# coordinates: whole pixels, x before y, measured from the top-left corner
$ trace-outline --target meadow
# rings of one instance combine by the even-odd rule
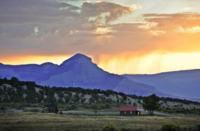
[[[129,117],[121,116],[98,116],[90,115],[92,116],[84,115],[72,115],[48,113],[24,112],[20,112],[16,113],[1,113],[0,116],[0,131],[56,131],[82,131],[80,130],[87,131],[101,131],[103,127],[108,126],[112,126],[116,128],[117,129],[124,131],[138,131],[142,130],[149,131],[159,131],[163,125],[170,124],[174,124],[179,126],[183,129],[188,129],[188,130],[192,129],[197,126],[200,122],[200,116],[187,115],[161,116],[127,116]]]

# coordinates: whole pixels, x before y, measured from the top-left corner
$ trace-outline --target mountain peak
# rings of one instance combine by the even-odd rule
[[[65,65],[67,63],[71,61],[77,62],[81,62],[79,61],[84,62],[90,62],[93,60],[91,58],[83,54],[79,53],[78,53],[74,55],[70,58],[64,61],[61,65]]]
[[[47,62],[42,64],[39,66],[46,67],[50,67],[57,66],[57,65],[50,62]]]
[[[91,58],[83,54],[79,53],[76,54],[69,59],[86,59],[91,61]]]
[[[50,65],[55,65],[53,63],[49,62],[44,62],[46,63],[42,63],[41,66]]]

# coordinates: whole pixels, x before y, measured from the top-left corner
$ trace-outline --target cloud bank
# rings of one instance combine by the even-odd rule
[[[66,55],[68,56],[78,52],[84,53],[93,56],[96,62],[107,68],[112,69],[118,65],[115,70],[119,69],[124,60],[130,59],[134,59],[134,61],[127,63],[127,72],[131,67],[131,65],[141,65],[137,67],[132,66],[139,70],[144,69],[137,59],[146,56],[151,57],[151,59],[155,59],[155,67],[159,68],[161,57],[160,59],[161,54],[176,53],[183,53],[200,52],[200,13],[196,12],[177,12],[171,13],[174,9],[169,10],[170,13],[159,13],[164,11],[151,3],[147,2],[154,9],[149,9],[149,12],[161,11],[157,13],[147,13],[146,4],[142,3],[141,4],[140,8],[136,8],[137,3],[124,1],[120,1],[116,2],[112,0],[104,1],[78,1],[64,0],[60,1],[52,0],[42,0],[38,1],[34,0],[1,0],[0,5],[0,61],[5,60],[5,58],[20,56],[62,56]],[[179,5],[193,5],[195,1],[187,3],[185,0]],[[187,11],[193,11],[196,6],[194,8],[188,7]],[[115,60],[116,57],[125,59],[119,61]],[[160,5],[164,5],[164,2],[158,0]],[[152,58],[150,54],[158,54]],[[172,2],[176,5],[178,0]],[[148,62],[146,60],[141,63]],[[112,60],[112,62],[107,62]]]

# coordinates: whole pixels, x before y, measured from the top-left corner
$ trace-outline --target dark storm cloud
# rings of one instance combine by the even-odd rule
[[[124,15],[124,14],[128,14],[132,12],[134,10],[128,7],[125,7],[117,4],[104,2],[96,3],[86,3],[88,2],[84,3],[82,7],[81,14],[82,15],[85,17],[89,17],[89,18],[93,17],[97,17],[95,18],[95,22],[104,21],[106,23],[110,22],[117,19],[118,18]]]
[[[1,55],[8,55],[31,54],[56,54],[74,52],[78,51],[95,52],[95,50],[98,50],[98,42],[95,42],[94,32],[96,28],[101,25],[108,26],[109,23],[115,20],[124,15],[132,12],[131,8],[122,6],[117,4],[105,2],[91,3],[85,2],[79,7],[72,5],[67,1],[45,0],[1,0],[0,3],[0,45]]]
[[[54,0],[2,0],[0,6],[0,23],[15,23],[38,22],[50,22],[58,20],[60,18],[67,16],[72,16],[76,14],[73,12],[72,11],[76,9],[75,7],[69,4],[63,3],[59,3]],[[60,10],[64,8],[66,10]]]

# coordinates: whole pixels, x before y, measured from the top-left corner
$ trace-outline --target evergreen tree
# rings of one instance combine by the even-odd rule
[[[147,97],[144,98],[143,103],[143,108],[148,111],[150,112],[148,113],[152,115],[154,111],[154,110],[159,109],[159,97],[158,97],[154,94],[152,95],[151,95]]]

